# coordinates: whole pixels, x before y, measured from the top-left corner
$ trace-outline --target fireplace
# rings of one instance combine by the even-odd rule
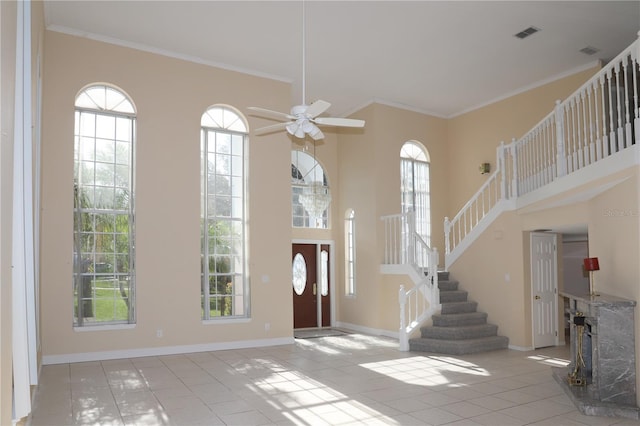
[[[554,368],[554,376],[582,413],[588,415],[611,416],[640,419],[640,411],[636,404],[635,338],[634,319],[635,301],[604,294],[594,295],[586,294],[580,295],[561,293],[570,300],[568,309],[570,328],[571,362],[568,368]]]

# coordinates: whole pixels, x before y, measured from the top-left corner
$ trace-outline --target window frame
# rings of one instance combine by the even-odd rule
[[[348,297],[356,297],[356,248],[355,211],[349,207],[345,214],[345,295]]]
[[[214,105],[206,109],[201,118],[200,139],[200,156],[201,194],[200,198],[201,254],[201,318],[203,322],[214,322],[244,320],[250,318],[250,300],[249,296],[247,223],[248,211],[247,183],[248,169],[248,133],[246,121],[242,115],[233,108],[226,105]],[[217,280],[225,277],[233,277],[227,283],[226,288],[231,284],[232,294],[217,291],[211,292],[211,279]],[[211,253],[211,237],[219,240],[228,236],[229,253]],[[223,199],[229,200],[229,216],[210,215],[210,203],[213,202],[213,211],[217,214],[218,202],[223,203]],[[227,164],[231,167],[228,174],[217,173],[216,165],[218,161],[229,156]],[[217,193],[217,177],[225,177],[229,186],[227,194]],[[218,136],[228,138],[230,152],[218,152]],[[216,229],[220,223],[228,224],[229,233],[210,236],[210,229]],[[211,259],[215,268],[224,266],[223,258],[228,260],[229,271],[225,273],[210,270]],[[233,138],[241,138],[241,155],[234,155]],[[220,302],[214,304],[220,307],[220,315],[212,315],[211,303],[214,299]],[[241,157],[240,175],[235,174],[234,157]],[[213,155],[213,173],[210,177],[208,155]],[[215,118],[205,116],[212,110],[222,110]],[[239,197],[233,195],[239,179],[241,186]],[[233,254],[234,243],[240,243],[240,249]],[[214,137],[214,149],[210,150],[210,136]],[[240,207],[234,207],[234,198],[240,200]],[[239,238],[233,238],[234,232],[240,231]],[[223,315],[227,310],[227,300],[230,315]],[[214,251],[223,245],[216,243]],[[241,212],[240,216],[234,216],[234,212]],[[215,193],[210,193],[212,183]],[[213,184],[209,179],[213,176]]]
[[[74,199],[73,212],[74,217],[73,258],[73,326],[79,329],[132,325],[136,324],[135,236],[135,163],[137,115],[135,106],[128,94],[118,87],[104,83],[95,83],[86,86],[78,92],[74,102]],[[112,299],[113,314],[109,320],[88,321],[85,310],[90,308],[90,313],[98,312],[98,302],[102,312]],[[113,296],[97,297],[97,281],[111,281]],[[110,201],[107,195],[104,199],[112,203],[110,209],[96,204],[96,194],[106,195],[111,190],[113,197]],[[126,304],[126,319],[118,319],[119,299]],[[100,129],[98,123],[113,121],[112,134],[102,133],[107,127]],[[126,201],[126,208],[115,208],[118,194]],[[128,125],[124,134],[118,130],[119,123]],[[114,100],[108,94],[116,94],[119,103],[108,105]],[[122,172],[126,166],[126,184],[122,185]],[[93,169],[93,177],[85,178],[83,170],[91,173]],[[84,124],[93,120],[93,130]],[[119,232],[118,227],[123,227],[126,222],[126,232]],[[104,89],[104,97],[90,95],[97,95]],[[93,101],[93,106],[85,104],[87,100]],[[90,297],[84,293],[87,289],[91,292]],[[126,163],[118,162],[126,158]],[[93,250],[87,251],[89,244]],[[109,145],[113,146],[111,155]],[[122,139],[128,133],[128,139]],[[122,149],[128,149],[121,155]],[[102,176],[98,177],[100,169]]]
[[[427,150],[419,143],[415,141],[408,141],[403,144],[400,152],[401,208],[402,215],[415,211],[415,219],[414,228],[422,238],[427,245],[431,245],[432,224],[431,215],[431,205],[430,158]],[[405,188],[408,178],[404,173],[407,168],[411,168],[411,190],[406,192]],[[416,174],[422,174],[427,179],[421,184],[425,187],[426,191],[418,189],[420,185],[416,181]],[[424,210],[416,211],[416,206],[424,205]],[[411,200],[406,199],[411,196]]]
[[[292,160],[291,163],[291,191],[292,227],[300,229],[330,229],[330,214],[332,203],[330,202],[321,217],[315,217],[307,211],[299,200],[300,195],[304,192],[305,188],[311,188],[312,182],[321,182],[330,194],[330,188],[328,182],[328,177],[323,167],[315,157],[302,150],[294,150],[291,151]],[[301,167],[301,162],[306,162],[310,163],[307,171]],[[314,217],[315,222],[311,227]]]

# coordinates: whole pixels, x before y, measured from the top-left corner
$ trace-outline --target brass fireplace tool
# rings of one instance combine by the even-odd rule
[[[573,322],[576,329],[576,347],[575,366],[574,371],[568,374],[568,381],[570,386],[586,386],[586,380],[584,374],[585,364],[583,356],[583,339],[585,324],[585,317],[582,312],[577,312]]]

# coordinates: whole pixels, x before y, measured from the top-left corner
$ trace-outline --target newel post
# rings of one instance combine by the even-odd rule
[[[519,176],[518,167],[518,156],[517,143],[515,138],[512,138],[512,141],[510,145],[511,154],[512,162],[512,173],[511,194],[511,198],[517,198],[519,194],[518,183],[518,174]]]
[[[399,347],[400,351],[408,351],[409,349],[407,332],[406,331],[405,311],[406,299],[406,293],[403,285],[400,285],[399,292],[400,316],[399,342]]]
[[[497,149],[497,171],[500,171],[501,175],[500,180],[500,185],[501,191],[500,195],[501,199],[508,199],[509,197],[507,193],[506,178],[507,171],[505,165],[506,167],[505,160],[505,146],[504,141],[501,141],[500,145]]]
[[[450,228],[451,224],[449,218],[445,216],[444,221],[445,242],[445,255],[451,254],[450,253]]]
[[[560,100],[557,100],[555,110],[556,131],[556,135],[557,153],[556,157],[557,175],[558,177],[565,176],[567,172],[566,167],[565,155],[564,126],[564,116],[562,104]]]

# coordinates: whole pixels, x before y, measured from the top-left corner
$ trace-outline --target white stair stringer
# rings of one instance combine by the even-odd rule
[[[445,257],[445,271],[448,271],[449,267],[453,264],[466,249],[470,247],[477,238],[505,211],[510,211],[515,210],[516,206],[514,200],[505,200],[503,199],[498,202],[466,235]]]

